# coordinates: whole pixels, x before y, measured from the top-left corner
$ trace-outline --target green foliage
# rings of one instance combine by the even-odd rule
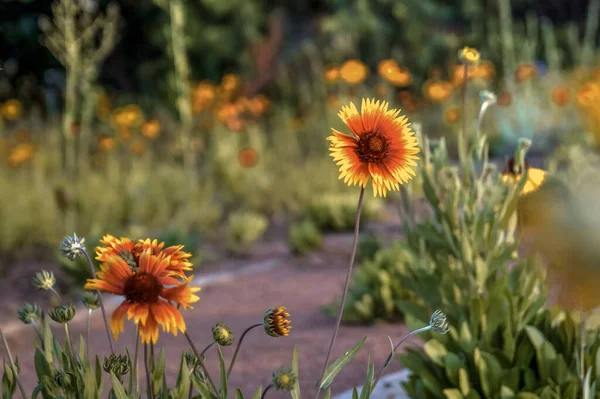
[[[227,240],[226,244],[228,250],[235,254],[242,255],[246,254],[252,245],[262,237],[268,225],[268,220],[265,216],[253,212],[239,211],[231,214],[228,220],[227,233]]]
[[[309,204],[305,207],[304,211],[305,215],[313,221],[317,227],[326,231],[344,231],[353,230],[356,216],[357,198],[357,194],[344,193],[342,194],[331,194],[315,196]],[[367,222],[377,219],[382,208],[382,202],[374,199],[365,199],[361,215],[361,222]]]
[[[365,233],[367,234],[362,234],[359,238],[357,249],[356,258],[357,262],[364,262],[368,260],[372,260],[376,255],[376,254],[381,248],[381,243],[377,236],[374,234]]]
[[[302,255],[320,248],[322,244],[322,235],[320,231],[311,220],[304,220],[291,226],[288,237],[288,244],[294,254]]]

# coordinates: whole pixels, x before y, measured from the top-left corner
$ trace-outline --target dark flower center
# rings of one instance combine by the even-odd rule
[[[359,139],[356,149],[356,153],[361,161],[366,162],[378,162],[384,159],[389,151],[389,142],[383,135],[375,131],[370,131],[362,134]]]
[[[131,303],[153,303],[157,301],[162,290],[163,286],[157,278],[156,276],[145,272],[135,273],[126,281],[124,289],[126,300]]]
[[[520,165],[517,169],[515,173],[515,161],[514,157],[508,160],[506,169],[504,172],[512,175],[515,176],[519,175],[522,171]],[[525,169],[529,169],[529,164],[525,159],[524,163]]]

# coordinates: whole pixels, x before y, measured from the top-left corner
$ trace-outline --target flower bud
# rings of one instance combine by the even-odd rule
[[[33,304],[26,303],[23,308],[18,311],[18,316],[19,320],[26,324],[30,324],[35,321],[39,319],[41,313],[40,308],[37,304]]]
[[[56,322],[63,324],[67,323],[72,320],[75,315],[76,311],[75,307],[71,304],[62,304],[53,308],[49,313],[49,317]]]
[[[104,357],[103,367],[104,371],[108,373],[112,372],[118,379],[129,372],[129,360],[127,356],[123,355],[116,355],[113,353],[108,357]]]
[[[83,295],[81,299],[81,301],[84,305],[87,308],[91,310],[97,309],[100,305],[99,297],[97,293],[95,292],[86,291]]]
[[[432,315],[430,321],[430,326],[433,331],[439,334],[447,334],[449,327],[446,316],[441,310],[436,310]]]
[[[62,241],[60,247],[61,252],[63,256],[72,261],[73,261],[80,257],[80,256],[85,249],[85,238],[79,238],[75,233],[71,236],[65,236]]]
[[[478,64],[480,60],[480,54],[477,49],[468,47],[465,47],[459,51],[458,55],[459,59],[463,64],[467,65],[471,65],[473,66]]]
[[[230,329],[220,321],[213,326],[212,330],[213,338],[215,342],[222,346],[228,346],[232,345],[234,341],[234,337]]]
[[[291,370],[290,368],[283,368],[283,367],[275,370],[273,374],[273,383],[276,389],[281,391],[290,392],[294,387],[297,382],[297,378],[295,374]]]
[[[276,337],[283,336],[287,336],[292,327],[290,324],[290,320],[285,319],[291,315],[285,311],[286,307],[279,307],[277,308],[270,308],[265,314],[263,323],[266,334],[270,336]]]
[[[55,277],[53,273],[45,270],[41,270],[43,271],[37,273],[33,280],[33,286],[41,290],[47,290],[51,289],[55,285],[56,281]]]

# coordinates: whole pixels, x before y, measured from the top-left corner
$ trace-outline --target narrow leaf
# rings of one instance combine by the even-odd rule
[[[241,388],[237,388],[235,392],[235,399],[245,399],[245,398],[241,390],[239,389]]]
[[[298,353],[298,347],[299,346],[295,345],[292,358],[292,371],[297,378],[297,381],[290,393],[293,399],[300,399],[301,395],[300,394],[299,374]]]
[[[219,358],[221,375],[221,396],[222,394],[223,399],[227,399],[228,388],[227,385],[227,370],[226,372],[225,362],[221,351],[220,346],[217,346]]]
[[[112,389],[115,395],[116,399],[129,399],[126,393],[124,388],[119,380],[114,374],[111,370],[110,375],[110,377]]]
[[[320,387],[321,389],[328,388],[331,384],[336,375],[349,363],[360,349],[364,343],[367,337],[366,336],[361,340],[353,347],[343,355],[334,362],[326,371]]]

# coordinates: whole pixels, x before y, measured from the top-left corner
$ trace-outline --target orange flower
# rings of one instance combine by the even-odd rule
[[[340,75],[344,81],[352,85],[360,84],[367,78],[368,70],[365,64],[358,60],[347,60],[342,66],[340,70]]]
[[[515,72],[515,78],[516,82],[520,82],[534,78],[537,74],[537,69],[535,65],[531,64],[522,64],[517,67],[517,68]]]
[[[115,123],[120,127],[128,127],[137,126],[142,123],[143,119],[143,114],[141,110],[138,106],[131,104],[119,109],[114,111],[113,116]]]
[[[157,239],[151,240],[148,238],[145,240],[140,240],[136,243],[125,237],[118,239],[111,235],[105,235],[100,242],[105,247],[96,247],[96,259],[102,262],[113,256],[118,256],[125,260],[134,270],[138,267],[139,259],[142,252],[150,250],[153,255],[164,255],[170,257],[170,263],[167,268],[172,274],[185,279],[185,272],[192,270],[192,264],[187,260],[193,255],[182,251],[184,245],[171,246],[163,249],[164,242],[159,243]]]
[[[379,65],[379,71],[380,75],[386,79],[390,83],[397,87],[403,87],[407,86],[411,83],[412,79],[410,72],[405,68],[399,66],[392,60],[383,60]]]
[[[240,83],[240,79],[237,75],[233,74],[227,74],[222,77],[221,85],[224,91],[229,92],[231,92],[235,90],[239,87]]]
[[[0,112],[3,117],[9,120],[16,120],[21,116],[23,107],[20,101],[15,99],[8,99],[0,108]]]
[[[498,95],[497,100],[497,104],[501,106],[506,107],[510,106],[512,102],[512,96],[510,92],[505,91]]]
[[[451,77],[452,76],[451,80],[452,84],[456,86],[464,84],[464,77],[466,65],[458,64],[452,67]],[[467,81],[474,79],[477,73],[476,67],[471,67],[467,69]]]
[[[596,103],[597,103],[600,98],[600,85],[595,82],[585,82],[578,88],[576,97],[578,105],[584,108],[587,108]]]
[[[450,82],[444,81],[427,81],[424,85],[423,90],[424,94],[430,101],[437,102],[444,102],[449,99],[452,93],[453,88]]]
[[[198,84],[194,89],[192,93],[192,107],[194,113],[199,113],[209,107],[213,102],[216,95],[216,90],[215,85],[211,82],[207,81],[203,81]]]
[[[191,308],[190,304],[198,301],[199,297],[195,293],[201,288],[188,286],[193,277],[185,279],[183,283],[172,277],[168,268],[171,261],[169,256],[152,254],[150,249],[141,254],[137,269],[133,270],[125,260],[118,256],[110,256],[102,263],[98,278],[88,280],[84,287],[87,290],[98,290],[126,297],[113,313],[110,324],[115,340],[124,329],[124,320],[126,315],[138,325],[141,339],[143,343],[156,343],[158,338],[158,325],[165,331],[177,335],[178,331],[185,332],[186,326],[182,315],[173,303],[186,309]]]
[[[526,160],[525,160],[524,164],[527,175],[527,180],[520,194],[523,195],[536,191],[544,183],[546,175],[546,171],[536,168],[531,168]],[[507,163],[507,166],[502,175],[503,182],[509,184],[516,184],[521,178],[521,172],[515,173],[515,162],[514,158],[510,158]]]
[[[9,154],[8,161],[11,167],[17,167],[29,160],[33,155],[35,148],[32,144],[28,143],[24,143],[18,145],[11,150]]]
[[[115,141],[112,137],[106,136],[102,136],[98,138],[98,148],[102,151],[111,151],[115,146]]]
[[[484,61],[474,67],[474,71],[473,76],[475,77],[489,82],[493,80],[496,74],[496,70],[494,64],[489,61]]]
[[[461,112],[460,113],[460,108],[456,106],[453,106],[449,108],[444,112],[444,120],[447,124],[451,125],[456,123],[459,120]]]
[[[118,135],[120,140],[124,142],[127,142],[132,139],[133,133],[130,127],[122,125],[121,125],[119,126],[118,127]]]
[[[262,94],[258,94],[251,99],[249,106],[252,113],[257,117],[265,114],[269,109],[270,105],[270,101],[266,96]]]
[[[570,90],[568,86],[564,85],[560,85],[553,89],[551,96],[552,101],[557,105],[561,107],[565,106],[569,101],[570,94]]]
[[[143,136],[150,139],[154,139],[158,137],[160,135],[161,129],[160,121],[156,119],[154,119],[148,121],[143,124],[141,128],[141,132]]]
[[[250,168],[254,166],[258,163],[259,157],[257,151],[251,147],[247,147],[240,150],[238,154],[238,160],[241,166],[246,168]]]
[[[344,182],[350,185],[359,185],[365,189],[370,177],[372,179],[374,196],[386,196],[388,190],[399,190],[399,184],[408,182],[415,174],[411,166],[415,166],[416,155],[419,151],[418,143],[405,116],[399,116],[400,110],[388,110],[388,103],[366,99],[362,99],[361,115],[353,103],[348,106],[343,106],[338,115],[350,129],[352,136],[346,135],[332,128],[333,136],[329,136],[327,140],[331,141],[330,154],[340,167],[340,179],[344,177]]]
[[[323,73],[323,77],[326,83],[334,83],[339,79],[340,75],[340,71],[338,67],[334,66],[329,66],[327,67],[326,67]]]
[[[385,59],[380,62],[378,66],[378,73],[383,77],[387,79],[389,75],[399,68],[399,65],[394,60],[390,59]]]

